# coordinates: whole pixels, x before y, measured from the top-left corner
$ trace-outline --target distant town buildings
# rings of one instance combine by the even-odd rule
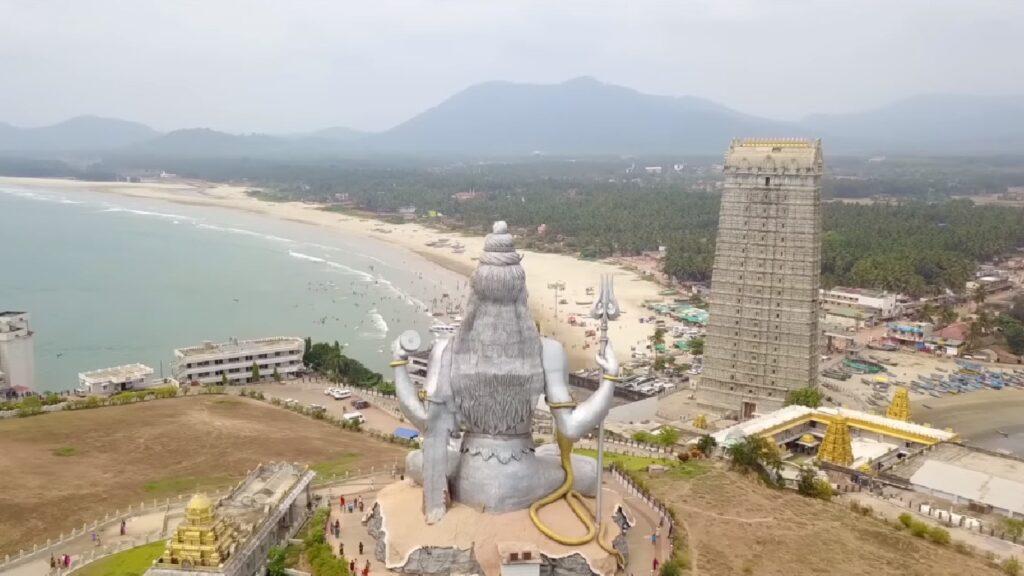
[[[823,161],[820,141],[788,139],[735,139],[726,154],[724,187],[710,297],[710,316],[703,376],[697,386],[698,403],[746,418],[783,407],[788,391],[816,385],[819,354],[820,196]]]
[[[4,311],[0,313],[0,396],[19,396],[30,392],[34,387],[35,364],[34,351],[34,333],[30,328],[28,312]]]
[[[143,388],[154,372],[152,368],[142,364],[137,363],[101,369],[79,373],[79,386],[75,392],[84,395],[94,394],[99,395],[108,395],[120,392]]]
[[[881,291],[859,288],[836,287],[821,292],[821,301],[823,309],[828,310],[832,309],[851,308],[862,312],[865,316],[879,320],[889,320],[897,317],[901,313],[897,298],[898,294]]]
[[[260,378],[269,378],[276,369],[281,378],[291,377],[303,368],[304,339],[295,337],[275,337],[249,340],[232,340],[222,343],[205,342],[201,345],[175,349],[175,360],[172,367],[172,375],[181,385],[194,384],[220,384],[226,374],[229,384],[243,384],[253,382],[253,365],[258,366]]]

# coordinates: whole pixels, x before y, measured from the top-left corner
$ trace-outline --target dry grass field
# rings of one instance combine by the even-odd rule
[[[261,461],[284,460],[316,465],[318,470],[338,471],[375,466],[389,466],[404,454],[404,449],[260,402],[233,396],[198,396],[0,421],[0,553],[9,552],[59,534],[110,511],[148,500],[230,485]]]
[[[814,576],[825,574],[836,576],[924,576],[997,575],[1002,573],[981,559],[959,553],[950,546],[940,546],[899,531],[877,519],[859,515],[843,505],[804,497],[793,492],[769,489],[756,480],[719,468],[689,479],[674,478],[671,474],[648,478],[647,482],[657,497],[675,509],[677,515],[686,525],[692,552],[693,574],[703,576]]]

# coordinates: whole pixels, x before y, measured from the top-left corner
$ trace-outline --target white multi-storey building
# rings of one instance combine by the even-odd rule
[[[142,364],[131,364],[101,369],[79,373],[79,386],[75,391],[80,394],[114,394],[118,392],[144,388],[148,380],[154,373],[152,368]]]
[[[192,384],[214,384],[221,383],[225,374],[231,384],[253,383],[253,364],[257,365],[261,379],[269,378],[276,369],[281,378],[288,378],[303,369],[304,339],[295,337],[275,337],[249,340],[232,340],[222,343],[205,342],[200,345],[176,349],[172,373],[174,378],[183,385]]]
[[[882,320],[891,320],[899,315],[899,306],[896,294],[887,292],[867,289],[838,287],[822,291],[821,297],[823,307],[828,308],[832,307],[843,308],[860,308]]]
[[[0,394],[5,389],[17,389],[23,391],[34,388],[34,347],[33,340],[34,333],[29,326],[29,314],[24,312],[2,311],[0,315]]]

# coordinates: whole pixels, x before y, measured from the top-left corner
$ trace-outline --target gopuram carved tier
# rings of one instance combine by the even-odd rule
[[[624,559],[627,519],[616,493],[604,488],[601,522],[594,518],[594,499],[599,488],[597,463],[591,458],[572,454],[572,443],[597,428],[611,408],[618,365],[609,345],[596,359],[607,377],[588,399],[575,404],[567,386],[568,358],[560,342],[540,337],[528,307],[525,274],[506,224],[498,221],[488,237],[471,281],[472,289],[461,326],[450,337],[439,337],[431,349],[426,380],[422,389],[415,388],[407,370],[408,355],[420,346],[415,333],[406,333],[394,344],[394,379],[401,412],[423,435],[422,449],[409,454],[405,465],[409,479],[381,490],[369,522],[377,542],[376,555],[391,571],[421,574],[479,573],[497,576],[509,562],[536,564],[538,574],[612,575]],[[542,397],[551,409],[557,443],[536,447],[532,435],[533,411]]]

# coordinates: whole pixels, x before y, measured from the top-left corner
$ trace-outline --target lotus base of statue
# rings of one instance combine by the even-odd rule
[[[616,572],[616,557],[600,547],[596,540],[582,546],[568,546],[558,543],[539,532],[530,519],[528,510],[518,510],[502,513],[485,512],[459,502],[453,503],[443,518],[432,524],[427,524],[420,510],[423,502],[422,488],[410,479],[385,486],[379,493],[368,519],[368,531],[376,541],[374,555],[393,573],[430,575],[473,574],[500,576],[504,564],[538,564],[538,574],[593,576],[613,576]],[[618,493],[605,487],[603,496],[605,513],[602,523],[608,525],[602,530],[618,552],[626,555],[626,531],[635,522],[627,514]],[[558,501],[540,512],[546,524],[566,534],[574,534],[582,531],[579,521],[565,501]],[[593,511],[594,500],[587,498],[583,502]]]

